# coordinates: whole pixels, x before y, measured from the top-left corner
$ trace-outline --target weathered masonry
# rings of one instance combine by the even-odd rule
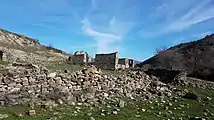
[[[134,67],[135,65],[135,63],[133,59],[129,59],[129,67]]]
[[[6,61],[6,53],[1,50],[0,51],[0,60],[2,61]]]
[[[96,54],[95,59],[95,66],[99,68],[109,70],[113,70],[117,69],[118,63],[118,52],[113,52],[115,53],[105,54]]]
[[[0,59],[2,62],[3,58],[3,51],[0,51]]]
[[[87,53],[83,51],[76,51],[72,57],[69,57],[69,61],[70,60],[75,64],[87,64],[88,63],[88,59],[89,57]]]
[[[126,58],[122,58],[118,60],[118,68],[123,69],[129,68],[129,60]]]
[[[118,68],[125,69],[129,68],[134,67],[134,60],[126,58],[121,58],[120,60],[119,58],[118,67]]]

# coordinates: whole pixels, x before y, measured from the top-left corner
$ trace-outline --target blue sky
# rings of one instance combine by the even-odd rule
[[[159,47],[167,47],[184,42],[199,39],[206,35],[214,33],[214,0],[133,0],[2,0],[0,4],[0,28],[23,34],[38,39],[43,44],[48,45],[52,45],[55,47],[71,53],[75,52],[77,50],[83,50],[88,52],[92,57],[96,53],[105,53],[119,51],[119,57],[128,57],[140,60],[144,60],[154,55],[155,49]]]

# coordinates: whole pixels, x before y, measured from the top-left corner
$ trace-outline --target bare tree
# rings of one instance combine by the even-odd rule
[[[163,46],[163,47],[156,48],[155,53],[156,54],[158,54],[167,50],[167,47]]]

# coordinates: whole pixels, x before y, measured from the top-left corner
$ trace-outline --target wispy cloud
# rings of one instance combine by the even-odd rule
[[[192,26],[193,25],[195,25],[201,22],[208,20],[212,18],[214,18],[214,9],[212,8],[205,8],[207,4],[208,4],[212,1],[210,0],[206,0],[204,3],[204,1],[200,4],[195,7],[197,8],[193,8],[181,17],[179,20],[174,22],[169,25],[168,30],[170,32],[172,32],[185,29]]]
[[[89,22],[84,22],[83,20],[83,26],[82,28],[87,35],[92,37],[95,41],[96,40],[97,47],[97,51],[100,52],[111,52],[108,50],[112,50],[112,48],[110,48],[109,44],[114,43],[116,41],[120,40],[121,37],[119,35],[115,35],[110,33],[107,33],[96,31],[92,28],[91,27],[91,26],[87,24]]]
[[[99,7],[95,0],[92,0],[90,9],[88,10],[84,18],[81,22],[82,24],[82,28],[85,34],[91,37],[96,41],[97,47],[97,52],[101,53],[112,52],[116,51],[120,49],[121,49],[120,43],[128,32],[131,30],[133,25],[132,22],[128,21],[123,21],[116,17],[113,11],[103,12],[100,12],[101,11],[102,11],[102,8]],[[100,18],[100,17],[104,16],[108,18],[108,20],[107,21]],[[99,15],[96,14],[95,11],[99,11],[99,13]],[[97,21],[98,19],[100,20],[98,25]]]
[[[167,6],[167,4],[165,3],[163,4],[162,4],[156,8],[156,12],[159,12]]]
[[[191,6],[192,2],[188,2],[188,4],[184,7],[178,6],[182,8],[178,9],[176,8],[176,4],[174,3],[168,4],[170,5],[163,4],[158,7],[157,6],[156,12],[163,8],[164,7],[169,7],[164,10],[162,14],[166,14],[166,15],[174,13],[174,16],[170,18],[171,19],[166,22],[159,22],[158,26],[151,26],[149,30],[143,30],[140,32],[144,38],[145,36],[150,37],[155,37],[167,34],[184,30],[189,28],[193,26],[203,22],[214,18],[214,10],[213,6],[209,6],[209,4],[213,1],[211,0],[203,0],[205,1],[198,2],[193,6],[195,7]],[[160,13],[155,13],[159,16]],[[181,10],[185,9],[184,10],[184,11]],[[166,18],[168,17],[167,15]],[[177,2],[176,0],[175,2]],[[163,17],[162,15],[161,17]]]

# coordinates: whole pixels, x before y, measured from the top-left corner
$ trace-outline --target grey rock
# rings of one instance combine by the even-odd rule
[[[124,101],[120,99],[119,102],[119,107],[123,108],[125,105],[125,101]]]
[[[111,112],[115,115],[117,115],[119,113],[116,111]]]
[[[0,119],[4,119],[9,117],[9,115],[5,114],[0,114]]]
[[[89,120],[95,120],[95,118],[94,117],[90,117]]]
[[[28,113],[29,117],[30,116],[36,115],[36,111],[34,110],[29,110]]]
[[[51,78],[55,78],[56,76],[56,72],[55,72],[48,74],[48,76],[46,77]]]

